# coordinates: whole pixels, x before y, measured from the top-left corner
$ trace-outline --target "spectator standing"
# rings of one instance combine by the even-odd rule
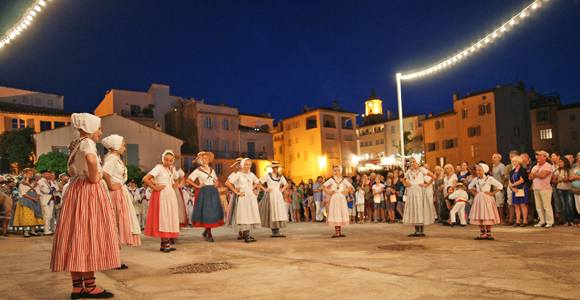
[[[324,217],[322,213],[322,206],[323,208],[322,201],[323,201],[322,192],[323,192],[321,188],[323,181],[323,180],[322,176],[317,176],[317,181],[313,184],[313,188],[314,200],[316,208],[316,222],[322,222]]]
[[[536,161],[532,161],[527,153],[522,153],[521,156],[523,161],[523,165],[528,173],[528,183],[527,188],[529,192],[528,195],[528,203],[527,207],[528,211],[528,225],[530,222],[534,223],[536,222],[535,215],[536,210],[535,207],[535,197],[533,189],[533,181],[529,176],[531,173],[532,169],[537,163]]]
[[[382,184],[379,176],[375,176],[375,183],[372,188],[373,193],[374,209],[375,213],[374,218],[374,223],[378,223],[378,215],[381,209],[383,210],[383,220],[384,218],[384,209],[385,208],[381,207],[382,202],[384,205],[384,199],[383,194],[384,188],[383,184]]]
[[[359,224],[363,224],[364,222],[364,192],[361,184],[360,183],[357,187],[356,198],[356,207],[359,217]]]
[[[551,204],[552,188],[550,184],[553,172],[552,166],[547,161],[549,154],[543,150],[537,152],[536,158],[537,160],[537,165],[533,167],[529,177],[533,182],[534,197],[535,199],[537,212],[539,216],[540,220],[534,227],[540,227],[544,226],[547,228],[552,227],[554,223],[554,217]]]
[[[434,169],[434,174],[436,177],[434,184],[436,192],[435,194],[436,208],[437,218],[439,222],[442,222],[441,213],[442,207],[446,206],[445,201],[445,195],[444,191],[445,185],[444,178],[445,176],[441,166],[436,165]]]
[[[503,178],[505,173],[505,165],[501,162],[502,156],[497,153],[492,156],[493,169],[492,170],[492,175],[495,180],[501,183],[503,182]],[[504,205],[505,201],[505,197],[503,189],[495,194],[495,199],[499,214],[500,218],[500,225],[506,225],[505,218]]]
[[[527,207],[528,197],[529,189],[528,191],[529,182],[527,170],[524,168],[522,156],[516,156],[512,158],[512,165],[513,167],[509,175],[509,189],[511,196],[512,206],[514,207],[516,216],[516,223],[512,226],[516,227],[519,226],[526,227],[528,214]],[[524,221],[520,222],[520,216],[521,216]]]
[[[449,196],[446,193],[446,191],[449,186],[455,187],[458,181],[458,177],[456,175],[452,165],[448,164],[444,166],[445,174],[444,181],[445,185],[444,190],[445,196]]]
[[[572,187],[571,178],[573,173],[570,167],[569,159],[560,159],[559,162],[559,168],[554,172],[554,176],[552,178],[552,183],[556,184],[557,192],[561,201],[561,210],[563,217],[563,226],[576,226],[573,222],[574,218],[574,204],[572,195],[571,191]]]
[[[555,209],[555,222],[559,222],[558,223],[562,222],[563,224],[563,199],[560,199],[556,184],[552,184],[552,196],[553,202]],[[553,175],[559,169],[560,161],[560,155],[556,152],[555,152],[550,155],[549,161],[551,161],[553,170]]]

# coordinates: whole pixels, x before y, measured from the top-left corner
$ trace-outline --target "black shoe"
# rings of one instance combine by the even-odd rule
[[[127,268],[129,267],[124,264],[123,264],[119,267],[114,269],[122,270],[125,269],[129,269]]]
[[[96,299],[113,298],[114,296],[115,295],[111,293],[106,291],[107,290],[103,290],[101,293],[95,294],[91,294],[87,292],[84,293],[82,298],[92,299]]]
[[[465,227],[467,225],[461,224],[458,226]]]
[[[421,236],[421,233],[420,232],[416,232],[412,234],[407,235],[409,236],[407,237],[417,237]]]

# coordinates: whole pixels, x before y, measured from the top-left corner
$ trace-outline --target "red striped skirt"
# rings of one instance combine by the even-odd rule
[[[147,236],[161,238],[175,238],[179,236],[179,219],[178,206],[176,194],[174,189],[168,186],[167,186],[161,191],[153,191],[149,202],[149,206],[147,214],[147,220],[144,234]]]
[[[52,271],[87,272],[105,270],[120,267],[119,245],[113,210],[104,182],[90,183],[86,177],[75,177],[71,182],[65,195],[53,242],[50,267]]]
[[[110,192],[112,202],[115,213],[117,227],[119,231],[119,242],[123,244],[135,246],[139,246],[141,244],[140,235],[136,234],[132,234],[131,224],[129,210],[127,206],[128,205],[123,188],[118,189]]]

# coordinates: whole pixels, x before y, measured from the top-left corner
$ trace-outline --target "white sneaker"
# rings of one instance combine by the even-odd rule
[[[548,224],[545,225],[545,228],[549,228],[554,226],[553,225],[548,223]]]
[[[535,223],[534,227],[541,227],[545,224],[541,222],[540,222],[536,224]]]

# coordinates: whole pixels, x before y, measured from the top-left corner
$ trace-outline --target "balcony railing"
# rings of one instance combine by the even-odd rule
[[[263,159],[267,160],[268,158],[268,156],[267,152],[248,152],[246,153],[242,153],[242,156],[246,155],[247,158],[254,159]]]
[[[121,112],[121,113],[123,117],[134,118],[153,118],[153,114],[147,114],[132,112],[133,111],[123,109]]]

